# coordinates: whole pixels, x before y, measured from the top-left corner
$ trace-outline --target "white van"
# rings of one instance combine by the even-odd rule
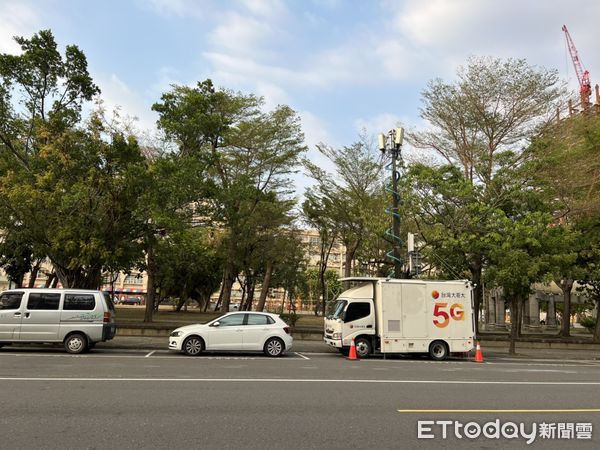
[[[97,342],[110,340],[114,337],[116,330],[114,305],[108,294],[93,290],[67,289],[14,289],[0,293],[0,346],[15,343],[63,343],[67,352],[77,354],[94,347]]]

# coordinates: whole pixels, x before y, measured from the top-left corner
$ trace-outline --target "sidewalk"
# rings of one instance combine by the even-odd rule
[[[529,348],[517,349],[517,355],[508,355],[508,344],[505,348],[496,346],[487,348],[482,344],[482,351],[485,359],[506,358],[513,358],[526,361],[529,360],[542,360],[546,359],[559,361],[578,360],[593,360],[600,361],[600,351],[593,350],[533,349]],[[167,350],[167,345],[168,339],[164,337],[124,336],[116,336],[113,340],[97,344],[97,348],[152,350]],[[337,353],[337,351],[321,341],[295,339],[292,351],[298,352],[317,353]]]

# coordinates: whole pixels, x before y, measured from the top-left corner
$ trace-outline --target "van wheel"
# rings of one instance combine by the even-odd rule
[[[71,354],[78,354],[82,353],[86,351],[88,347],[88,342],[86,336],[82,334],[78,333],[74,333],[69,336],[65,339],[64,344],[66,351]]]
[[[431,359],[439,361],[444,360],[448,357],[449,353],[447,344],[443,341],[435,341],[430,344],[429,350],[429,354]]]
[[[368,339],[364,338],[359,338],[355,340],[355,344],[357,356],[360,358],[364,358],[368,357],[371,353],[372,351],[372,347],[371,343]]]
[[[188,356],[198,356],[204,349],[204,342],[200,337],[196,336],[190,336],[184,341],[183,346],[183,352]]]

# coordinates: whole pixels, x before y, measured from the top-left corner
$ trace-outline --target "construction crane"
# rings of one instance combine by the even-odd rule
[[[578,52],[567,28],[564,24],[562,30],[565,34],[570,55],[573,63],[580,87],[581,105],[585,111],[590,107],[591,85],[588,71],[584,69],[578,54]]]

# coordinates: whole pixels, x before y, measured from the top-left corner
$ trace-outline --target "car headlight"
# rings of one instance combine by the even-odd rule
[[[175,331],[170,334],[170,337],[178,337],[182,335],[183,333],[183,331]]]
[[[341,339],[342,337],[342,333],[340,332],[336,333],[333,333],[332,335],[332,339]]]

